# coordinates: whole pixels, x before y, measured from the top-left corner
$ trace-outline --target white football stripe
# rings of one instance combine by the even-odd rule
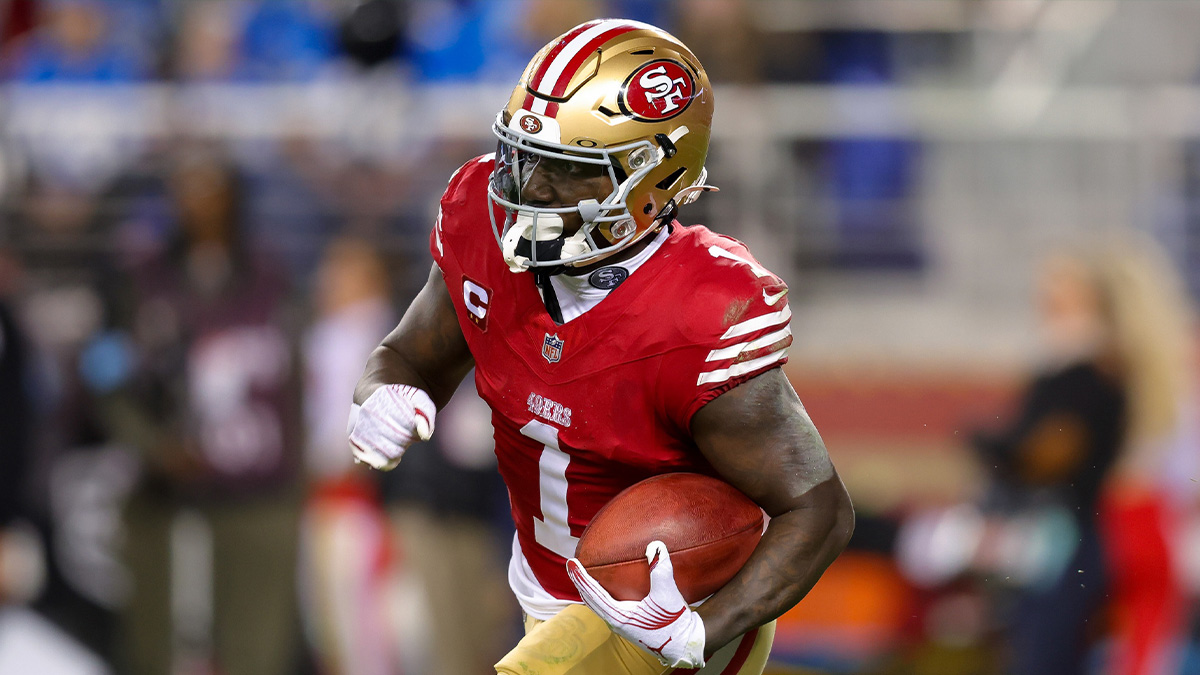
[[[782,330],[776,331],[749,342],[736,344],[725,348],[710,351],[705,362],[734,358],[744,352],[750,352],[773,344],[791,335],[790,326],[785,326]]]
[[[769,276],[773,276],[769,271],[756,263],[715,245],[711,245],[707,251],[715,258],[723,258],[735,261],[749,266],[755,275],[760,278]]]
[[[603,21],[579,34],[555,57],[541,79],[533,86],[537,90],[546,93],[553,89],[564,69],[570,62],[591,40],[604,33],[615,28],[638,23],[624,20],[608,20]]]
[[[721,340],[748,334],[766,328],[785,323],[791,318],[790,306],[785,306],[782,310],[750,319],[733,325],[722,335]]]
[[[549,102],[545,99],[535,96],[529,112],[536,113],[540,115],[545,115],[546,113]]]
[[[737,364],[728,368],[701,373],[698,378],[697,385],[724,382],[732,378],[758,369],[783,359],[787,354],[787,350],[781,350],[759,358]]]

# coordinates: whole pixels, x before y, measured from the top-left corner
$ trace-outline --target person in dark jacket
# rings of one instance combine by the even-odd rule
[[[1081,260],[1060,256],[1045,262],[1038,285],[1038,308],[1049,354],[1048,360],[1023,393],[1016,416],[1006,429],[980,435],[974,440],[983,464],[992,474],[991,508],[1015,515],[1041,508],[1067,514],[1074,523],[1077,541],[1055,542],[1067,548],[1065,561],[1019,590],[1008,619],[1009,672],[1015,675],[1067,675],[1085,673],[1090,627],[1104,600],[1107,585],[1103,547],[1096,515],[1100,492],[1126,437],[1127,403],[1121,356],[1108,322],[1109,303]]]
[[[28,489],[32,408],[27,378],[28,358],[26,341],[6,303],[0,301],[0,605],[12,600],[27,599],[29,588],[19,588],[28,584],[4,572],[7,566],[2,563],[19,544],[14,528],[17,522],[26,514],[27,506],[23,497]]]
[[[122,323],[136,364],[126,379],[105,396],[104,416],[113,436],[138,451],[143,463],[143,477],[126,504],[126,556],[134,587],[123,617],[123,673],[155,675],[196,668],[234,675],[272,675],[290,672],[299,641],[294,579],[299,525],[299,381],[286,280],[271,262],[250,251],[242,239],[240,175],[217,155],[205,151],[179,155],[168,180],[168,193],[177,215],[178,239],[161,254],[131,269],[129,314]]]

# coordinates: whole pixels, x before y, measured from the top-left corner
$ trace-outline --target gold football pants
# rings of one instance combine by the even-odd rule
[[[775,632],[775,622],[770,623],[739,638],[717,652],[703,669],[674,669],[661,665],[655,657],[614,633],[603,620],[584,605],[571,605],[548,621],[526,618],[526,637],[494,667],[500,675],[664,675],[671,672],[677,675],[761,675],[765,667]]]

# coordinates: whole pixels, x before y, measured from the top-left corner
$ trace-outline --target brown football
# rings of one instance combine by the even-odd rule
[[[580,538],[576,557],[592,576],[617,600],[641,600],[649,593],[649,567],[644,551],[651,541],[660,540],[666,544],[673,565],[676,582],[686,601],[692,603],[707,597],[726,584],[742,567],[758,543],[764,528],[764,514],[758,506],[734,487],[718,479],[694,473],[673,473],[653,477],[638,483],[621,492],[598,512]]]

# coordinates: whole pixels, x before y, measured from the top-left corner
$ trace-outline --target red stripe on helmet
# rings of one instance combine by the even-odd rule
[[[559,104],[555,102],[548,102],[546,110],[545,115],[551,118],[555,118],[559,109]]]
[[[531,111],[534,101],[534,97],[531,93],[527,93],[524,101],[521,107],[526,110]]]
[[[590,28],[602,22],[604,20],[595,20],[580,25],[573,29],[562,37],[558,42],[547,54],[540,64],[534,76],[530,78],[529,87],[535,90],[540,90],[541,81],[554,58],[575,38]]]
[[[579,50],[563,69],[550,95],[556,97],[564,96],[567,86],[578,70],[590,55],[608,41],[622,34],[639,29],[637,25],[623,25],[608,30],[595,37]]]

